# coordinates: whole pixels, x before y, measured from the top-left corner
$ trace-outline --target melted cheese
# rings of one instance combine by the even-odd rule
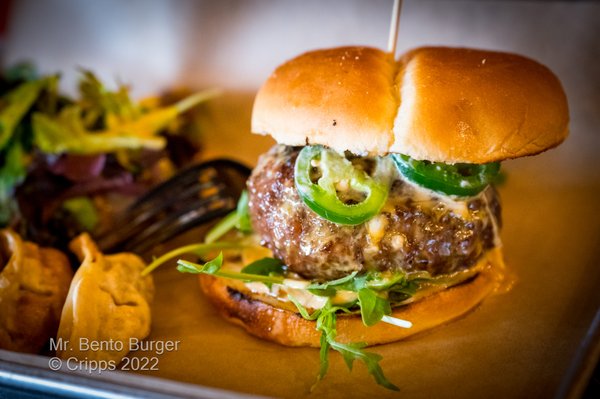
[[[441,204],[446,208],[460,217],[465,220],[472,220],[473,217],[469,211],[466,201],[441,194],[413,183],[407,180],[405,180],[412,188],[412,192],[410,198],[416,203],[426,208],[433,208]]]

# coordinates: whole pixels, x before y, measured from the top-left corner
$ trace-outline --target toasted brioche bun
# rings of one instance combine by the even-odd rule
[[[357,154],[383,155],[389,153],[403,153],[413,158],[448,163],[483,163],[536,154],[560,144],[568,134],[568,108],[565,94],[557,77],[546,67],[530,59],[514,54],[457,48],[429,47],[415,49],[396,61],[389,54],[377,49],[364,47],[342,47],[305,53],[279,66],[257,93],[252,116],[252,131],[261,134],[270,134],[280,143],[290,145],[323,144],[339,151],[348,150]]]
[[[370,345],[383,344],[399,340],[458,318],[474,308],[486,297],[495,290],[502,278],[503,265],[499,249],[493,249],[483,261],[488,264],[478,275],[469,281],[436,293],[412,303],[394,309],[392,316],[413,322],[413,327],[406,329],[381,322],[371,327],[366,327],[363,323],[360,315],[340,315],[337,320],[337,340],[344,343],[353,342],[364,342]],[[225,319],[242,327],[252,335],[287,346],[303,346],[320,347],[320,332],[316,330],[316,323],[305,319],[297,313],[272,306],[261,301],[242,294],[228,285],[228,280],[207,275],[199,275],[201,289]]]

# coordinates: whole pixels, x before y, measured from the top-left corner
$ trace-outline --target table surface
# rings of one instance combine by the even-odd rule
[[[597,62],[600,52],[598,29],[599,3],[589,2],[484,2],[460,1],[405,1],[399,36],[399,51],[426,44],[476,47],[523,53],[549,66],[560,78],[567,92],[571,113],[571,136],[558,148],[542,155],[504,163],[509,178],[500,191],[503,203],[504,225],[502,233],[506,262],[518,279],[511,292],[491,298],[465,318],[412,339],[372,349],[384,355],[383,368],[405,397],[545,397],[580,392],[569,384],[583,381],[599,356],[598,337],[590,332],[600,304],[600,216],[597,210],[600,191],[600,82]],[[80,1],[16,2],[9,36],[3,42],[4,62],[32,59],[46,72],[64,71],[73,88],[78,64],[88,67],[110,80],[116,75],[124,78],[142,93],[153,93],[176,82],[184,84],[255,88],[279,62],[307,49],[353,43],[384,46],[391,2],[327,2],[272,3],[259,0],[239,2],[189,1],[171,5],[108,1],[91,11]],[[236,391],[287,397],[306,396],[319,366],[317,350],[285,348],[250,337],[238,328],[224,322],[200,294],[194,277],[181,275],[167,265],[156,272],[157,297],[154,306],[152,340],[181,340],[181,350],[160,355],[159,371],[147,375]],[[248,134],[253,93],[237,93],[210,102],[204,124],[204,159],[227,155],[251,165],[273,143],[271,139]],[[360,364],[350,374],[339,357],[333,353],[330,373],[312,396],[362,397],[368,394],[394,395],[375,385]],[[138,381],[138,386],[175,391],[168,383],[123,373],[105,373],[81,384],[90,386],[104,379],[115,385]],[[0,359],[47,370],[47,358],[0,352]],[[65,376],[54,373],[49,377],[55,380]],[[199,239],[191,234],[184,239]]]
[[[547,397],[556,395],[574,372],[578,377],[592,370],[595,361],[597,345],[587,346],[586,338],[600,305],[598,290],[600,283],[600,216],[597,211],[600,186],[598,162],[570,162],[567,156],[581,138],[575,131],[563,146],[538,156],[507,162],[503,166],[508,176],[506,183],[499,188],[503,206],[504,226],[501,233],[506,263],[517,280],[510,292],[488,298],[479,308],[457,321],[407,340],[372,348],[384,357],[382,365],[386,374],[401,390],[402,394],[412,397]],[[240,392],[279,397],[308,397],[319,366],[318,350],[308,348],[287,348],[249,336],[241,329],[222,320],[198,290],[196,277],[177,273],[172,263],[154,272],[157,292],[153,313],[153,326],[150,341],[180,340],[180,350],[160,355],[160,370],[145,373],[154,376]],[[227,156],[251,163],[273,143],[271,139],[248,134],[252,95],[237,94],[224,97],[210,104],[204,129],[208,141],[203,157]],[[376,386],[362,365],[357,365],[350,374],[339,355],[332,353],[330,372],[313,393],[314,397],[362,397],[373,394],[384,397],[396,394]],[[152,353],[137,352],[131,356],[141,357]],[[184,240],[195,240],[200,237],[187,235]]]

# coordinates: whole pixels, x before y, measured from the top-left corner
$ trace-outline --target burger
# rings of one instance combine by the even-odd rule
[[[426,47],[413,50],[396,60],[391,54],[369,47],[343,47],[307,52],[279,66],[257,93],[252,116],[252,132],[271,136],[278,142],[258,160],[237,211],[219,225],[209,242],[233,225],[243,232],[237,254],[220,255],[202,265],[179,260],[179,271],[201,273],[201,288],[225,318],[245,328],[250,334],[285,345],[321,347],[322,364],[319,379],[326,373],[328,348],[340,352],[350,366],[353,360],[363,360],[379,384],[394,389],[379,367],[380,356],[363,350],[367,346],[392,342],[447,322],[468,313],[496,289],[504,277],[499,230],[501,226],[500,203],[493,183],[498,179],[501,161],[540,153],[561,143],[568,134],[568,109],[565,94],[557,77],[546,67],[530,59],[514,54],[458,48]],[[231,242],[207,244],[230,252]]]

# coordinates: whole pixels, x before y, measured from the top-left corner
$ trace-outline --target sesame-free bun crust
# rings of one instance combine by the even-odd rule
[[[436,293],[412,303],[394,309],[392,316],[413,322],[413,326],[408,329],[398,327],[382,322],[367,328],[362,322],[360,315],[347,316],[342,315],[337,318],[337,340],[344,343],[355,342],[364,342],[371,345],[393,342],[446,323],[465,314],[477,306],[481,301],[495,290],[502,278],[503,266],[499,249],[494,249],[484,261],[489,264],[472,280]],[[243,294],[229,286],[226,279],[205,275],[199,275],[201,289],[225,319],[244,328],[247,332],[260,338],[288,346],[303,346],[320,347],[320,332],[316,330],[316,323],[302,318],[298,313],[273,306]]]
[[[290,145],[322,144],[340,151],[348,150],[358,154],[384,155],[391,152],[405,154],[417,159],[451,163],[461,162],[484,163],[535,154],[560,144],[568,134],[568,108],[565,94],[557,77],[546,67],[530,59],[514,54],[458,48],[424,47],[408,52],[397,61],[389,54],[377,49],[364,47],[342,47],[305,53],[279,66],[257,93],[252,116],[252,131],[261,134],[270,134],[280,143]]]

